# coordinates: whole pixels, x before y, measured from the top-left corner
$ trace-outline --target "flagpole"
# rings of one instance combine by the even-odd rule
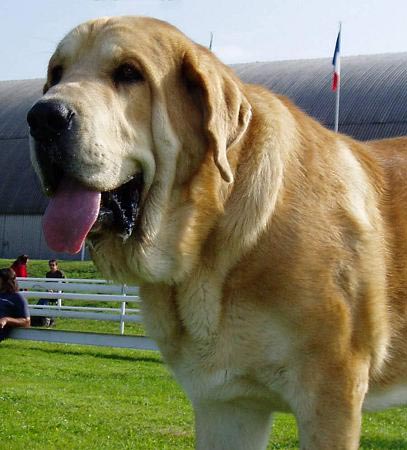
[[[211,32],[210,35],[210,41],[208,49],[209,47],[209,51],[210,49],[212,52],[213,38],[213,32]]]
[[[335,113],[335,118],[334,131],[337,132],[338,132],[339,120],[339,113],[340,95],[340,84],[339,82],[336,92]]]
[[[339,121],[339,115],[340,95],[341,81],[341,77],[339,74],[339,78],[337,87],[336,92],[335,112],[335,116],[334,131],[338,133]],[[339,32],[338,36],[339,42],[339,47],[340,49],[341,29],[341,22],[339,22]],[[340,59],[341,57],[339,53],[338,57],[339,69],[339,73],[340,75]]]

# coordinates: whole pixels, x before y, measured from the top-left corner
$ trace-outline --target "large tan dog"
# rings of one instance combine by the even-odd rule
[[[208,50],[195,44],[170,25],[153,19],[125,17],[99,19],[79,26],[65,37],[50,60],[44,95],[28,114],[32,138],[32,158],[45,190],[52,197],[43,221],[48,243],[58,251],[78,252],[86,236],[95,262],[106,277],[140,285],[148,334],[156,340],[168,365],[191,399],[195,411],[197,449],[257,450],[266,448],[272,411],[292,411],[298,423],[302,450],[354,449],[358,448],[362,407],[369,410],[400,404],[407,400],[407,140],[398,139],[366,144],[328,131],[289,102],[257,86],[244,84]]]

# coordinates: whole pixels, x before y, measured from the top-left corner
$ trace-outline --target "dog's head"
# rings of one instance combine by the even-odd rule
[[[47,243],[55,250],[76,253],[87,238],[94,260],[105,275],[124,281],[168,281],[178,277],[187,270],[222,210],[222,204],[233,182],[234,160],[231,148],[237,144],[247,127],[251,114],[249,105],[235,76],[206,49],[193,43],[171,25],[154,19],[129,17],[99,19],[78,26],[63,39],[50,60],[44,95],[27,114],[30,128],[32,160],[45,192],[51,197],[43,222]]]

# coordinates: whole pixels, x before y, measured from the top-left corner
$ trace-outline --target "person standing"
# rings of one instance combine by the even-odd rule
[[[11,327],[30,327],[31,322],[27,300],[18,292],[19,290],[15,271],[10,268],[0,269],[0,341],[6,338]]]
[[[15,273],[16,277],[22,277],[26,278],[27,276],[27,263],[29,258],[28,255],[20,255],[16,259],[11,266],[11,269],[13,269]]]

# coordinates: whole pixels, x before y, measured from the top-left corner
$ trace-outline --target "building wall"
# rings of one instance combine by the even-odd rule
[[[2,214],[0,217],[0,258],[16,258],[18,255],[25,254],[29,255],[31,259],[48,259],[52,258],[68,260],[81,260],[81,254],[73,255],[58,253],[51,251],[47,246],[42,231],[41,221],[42,215],[6,215]],[[90,259],[87,251],[85,251],[85,259]]]

